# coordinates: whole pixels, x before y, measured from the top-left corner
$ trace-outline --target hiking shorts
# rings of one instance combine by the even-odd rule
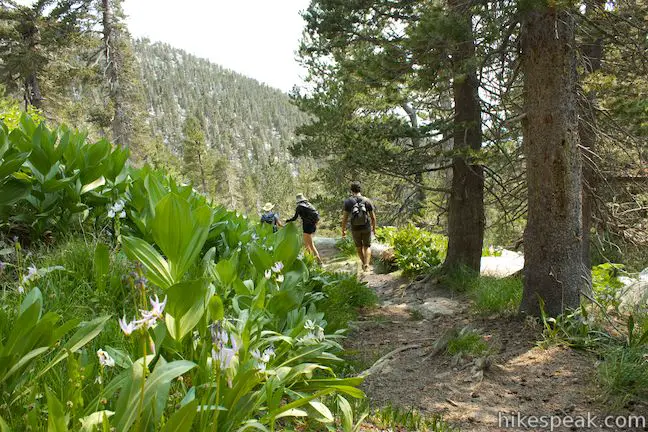
[[[303,225],[303,230],[304,234],[311,234],[311,235],[315,233],[317,228],[316,223],[306,222],[304,222]]]
[[[352,231],[352,237],[356,247],[371,247],[371,230],[363,230],[361,231]]]

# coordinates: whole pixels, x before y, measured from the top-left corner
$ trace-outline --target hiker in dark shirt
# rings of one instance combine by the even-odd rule
[[[288,223],[295,221],[299,216],[302,220],[304,244],[307,250],[312,254],[321,265],[322,261],[313,241],[312,235],[316,232],[319,215],[316,209],[312,206],[302,194],[298,194],[296,198],[297,204],[295,215],[285,222]]]
[[[344,209],[342,221],[342,238],[346,237],[347,224],[350,220],[351,225],[352,237],[356,247],[357,253],[361,261],[363,271],[368,271],[371,258],[371,240],[372,232],[375,233],[376,225],[376,221],[374,207],[371,201],[361,195],[361,184],[355,180],[350,187],[352,196],[344,201]]]
[[[273,232],[277,232],[278,228],[283,226],[280,220],[278,213],[272,211],[274,208],[274,204],[267,202],[262,209],[264,213],[261,216],[261,223],[266,223],[272,225],[273,229]]]

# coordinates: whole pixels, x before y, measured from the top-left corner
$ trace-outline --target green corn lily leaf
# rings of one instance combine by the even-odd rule
[[[197,412],[198,400],[193,400],[176,411],[169,419],[161,430],[160,432],[189,432],[190,430]]]
[[[67,421],[62,403],[58,399],[49,388],[46,392],[47,396],[48,416],[48,432],[68,432]]]
[[[129,258],[141,262],[146,270],[148,279],[156,285],[166,290],[175,283],[168,263],[160,253],[155,250],[152,246],[142,239],[135,237],[123,236],[122,241],[125,252]]]
[[[208,309],[208,305],[214,293],[214,287],[205,280],[202,279],[178,283],[169,288],[167,292],[167,306],[165,320],[168,331],[172,338],[179,341],[194,329]]]

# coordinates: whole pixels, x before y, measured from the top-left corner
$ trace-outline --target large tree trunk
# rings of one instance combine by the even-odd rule
[[[125,106],[125,102],[120,77],[122,65],[122,60],[117,41],[119,36],[118,29],[115,25],[113,5],[111,0],[102,0],[103,16],[103,34],[104,52],[106,63],[106,68],[105,72],[109,97],[113,107],[112,129],[113,141],[122,146],[129,146],[128,120]]]
[[[583,237],[583,263],[587,269],[591,269],[590,245],[591,241],[590,236],[592,218],[593,202],[597,185],[597,179],[593,156],[596,150],[596,117],[595,113],[596,95],[593,91],[581,94],[581,115],[579,121],[579,134],[582,148],[585,156],[583,164],[583,198],[582,215]],[[581,48],[583,56],[585,76],[600,70],[603,51],[602,38],[588,35]],[[591,16],[594,6],[603,9],[605,0],[593,0],[587,4],[586,14]],[[587,285],[584,289],[590,294],[592,290],[591,279],[591,272],[587,272]]]
[[[201,181],[203,192],[206,196],[207,194],[207,189],[206,182],[205,173],[202,161],[200,147],[200,143],[197,143],[197,150],[198,148],[197,155],[198,163],[200,170]]]
[[[38,79],[35,72],[32,72],[27,78],[25,82],[25,111],[28,107],[30,105],[38,109],[42,109],[43,105],[43,98],[41,93]]]
[[[473,60],[475,54],[472,30],[472,16],[470,10],[471,1],[461,0],[449,0],[448,5],[460,18],[463,29],[463,37],[457,44],[457,48],[453,54],[454,69],[453,90],[455,115],[453,139],[454,149],[457,153],[453,159],[451,194],[448,211],[448,249],[444,267],[449,268],[465,266],[479,273],[483,241],[485,221],[484,210],[484,182],[482,166],[471,163],[469,153],[479,152],[482,143],[481,124],[481,111],[478,92],[479,84]]]
[[[540,315],[542,301],[547,315],[555,316],[570,308],[578,308],[584,273],[582,256],[581,155],[579,147],[574,39],[574,23],[572,14],[539,2],[525,11],[522,26],[522,65],[524,76],[524,108],[527,116],[523,122],[524,151],[526,158],[528,194],[528,220],[524,235],[525,258],[524,271],[524,286],[521,311],[536,316]]]

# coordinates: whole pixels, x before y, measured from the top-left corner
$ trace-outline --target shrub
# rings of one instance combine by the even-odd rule
[[[311,281],[311,272],[301,256],[301,242],[294,223],[274,234],[248,221],[246,217],[211,205],[203,195],[146,166],[138,170],[126,166],[127,153],[104,142],[88,145],[84,135],[61,128],[53,132],[24,118],[19,128],[10,133],[0,124],[1,165],[8,176],[0,180],[0,215],[5,226],[25,225],[37,235],[49,230],[54,235],[66,232],[73,215],[85,220],[95,216],[97,237],[111,239],[110,243],[72,239],[48,251],[44,259],[36,251],[27,263],[18,245],[12,252],[3,247],[2,254],[16,254],[2,278],[6,298],[0,309],[2,351],[0,373],[0,425],[41,430],[84,424],[84,429],[165,430],[273,430],[296,416],[308,416],[327,425],[335,422],[328,405],[335,402],[334,396],[361,398],[365,395],[357,388],[363,377],[338,378],[334,369],[339,363],[341,331],[357,308],[375,302],[374,293],[354,277],[316,273]],[[53,188],[46,203],[29,199],[27,195]],[[16,188],[13,180],[29,178],[25,188]],[[59,325],[62,315],[72,315],[76,318]],[[45,303],[57,310],[42,315]],[[51,265],[47,267],[23,269],[28,264]],[[114,316],[95,318],[103,310]],[[125,255],[136,263],[130,266]]]
[[[356,250],[355,244],[351,238],[345,237],[346,238],[341,238],[336,241],[336,248],[340,251],[341,255],[346,256],[355,256]]]
[[[623,285],[618,278],[623,272],[624,268],[622,264],[605,263],[592,267],[592,286],[595,298],[604,308],[612,307],[617,311],[620,303],[619,294]]]
[[[427,272],[439,265],[444,254],[447,249],[447,241],[444,237],[419,228],[411,224],[401,228],[382,228],[377,231],[376,236],[379,241],[387,243],[394,248],[395,260],[398,267],[406,274],[413,275]]]

